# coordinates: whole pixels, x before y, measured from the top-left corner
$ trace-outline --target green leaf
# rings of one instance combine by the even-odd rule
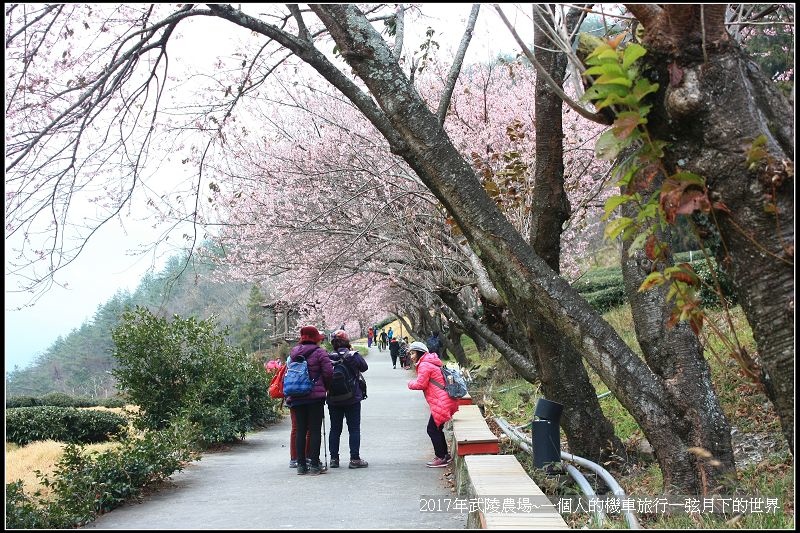
[[[629,253],[643,248],[645,241],[649,237],[649,232],[646,231],[641,233],[634,239],[629,248]]]
[[[633,84],[631,80],[624,76],[618,76],[614,74],[605,74],[594,81],[596,84],[609,85],[620,85],[626,87],[632,87]]]
[[[609,85],[598,85],[602,88],[603,96],[607,96],[603,101],[595,102],[595,106],[598,110],[608,106],[620,103],[626,103],[626,98],[629,98],[630,96],[626,87],[619,85],[607,84]]]
[[[616,208],[632,199],[632,197],[628,195],[615,195],[608,198],[606,202],[604,207],[605,213],[601,220],[606,220],[612,213]]]
[[[623,55],[622,68],[626,69],[631,66],[634,62],[643,56],[647,53],[646,49],[640,45],[635,43],[631,43],[624,49]]]
[[[648,203],[640,210],[637,216],[637,221],[642,222],[647,219],[652,218],[656,218],[658,215],[658,203]]]
[[[589,68],[583,72],[584,76],[590,76],[603,75],[609,73],[608,67],[612,65],[616,65],[616,63],[606,63],[604,64],[596,65]]]
[[[610,240],[615,238],[623,231],[633,223],[633,219],[626,217],[621,217],[614,220],[609,223],[604,230],[604,234],[606,238]]]
[[[618,61],[618,52],[609,46],[608,48],[601,51],[597,55],[598,60],[611,60]]]
[[[681,182],[685,182],[701,186],[705,186],[705,178],[699,175],[690,172],[682,171],[670,176],[670,178]]]
[[[660,86],[656,83],[650,83],[649,80],[643,78],[636,81],[631,92],[637,99],[637,101],[642,99],[648,94],[656,92]]]
[[[606,54],[606,59],[609,51],[613,54],[614,61],[617,61],[616,53],[607,43],[603,42],[594,48],[591,53],[587,56],[586,61],[587,64],[592,65],[600,63],[602,59],[601,55]]]
[[[600,159],[609,160],[614,160],[624,146],[622,141],[615,136],[613,130],[607,130],[597,140],[595,147],[596,156]]]

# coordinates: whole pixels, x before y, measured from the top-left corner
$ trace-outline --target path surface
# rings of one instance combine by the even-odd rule
[[[172,476],[165,488],[145,497],[141,503],[126,504],[88,524],[86,529],[464,529],[466,522],[465,514],[420,512],[420,496],[452,496],[446,475],[451,469],[427,469],[424,463],[433,457],[432,446],[426,432],[429,411],[421,392],[408,390],[406,384],[413,376],[411,371],[392,368],[388,351],[379,352],[374,346],[366,358],[370,368],[365,374],[368,384],[368,398],[362,404],[362,433],[361,456],[370,463],[368,468],[351,470],[347,468],[332,469],[320,476],[299,476],[288,467],[289,457],[288,445],[291,426],[288,414],[280,423],[248,436],[228,451],[208,454]],[[348,457],[346,424],[341,439],[340,452],[343,459]],[[326,407],[326,429],[330,426]]]

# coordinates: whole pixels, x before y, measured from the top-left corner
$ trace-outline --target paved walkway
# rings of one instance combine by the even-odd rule
[[[420,497],[425,496],[453,496],[446,475],[451,469],[427,469],[424,463],[433,457],[432,446],[426,432],[429,410],[421,392],[408,390],[406,382],[413,377],[411,371],[392,368],[388,351],[380,352],[373,346],[366,359],[370,368],[365,374],[368,384],[368,398],[362,404],[362,433],[361,456],[370,463],[368,468],[351,470],[347,468],[331,469],[322,476],[297,476],[295,470],[288,468],[289,456],[288,445],[291,425],[288,415],[278,424],[252,434],[228,451],[208,454],[172,476],[166,487],[144,498],[142,502],[127,504],[99,517],[84,528],[116,529],[463,529],[467,523],[465,514],[420,512]],[[346,424],[341,438],[340,453],[345,459],[348,455]],[[330,425],[326,407],[326,429]]]

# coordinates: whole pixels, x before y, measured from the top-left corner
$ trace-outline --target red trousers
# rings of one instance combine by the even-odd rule
[[[297,460],[297,452],[295,443],[297,430],[296,429],[297,424],[296,423],[295,413],[294,410],[290,409],[291,421],[290,449],[290,460]],[[306,450],[306,457],[308,457],[309,449],[310,437],[310,433],[307,433],[306,436],[305,446]]]

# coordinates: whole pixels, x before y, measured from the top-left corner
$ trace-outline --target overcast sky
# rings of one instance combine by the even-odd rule
[[[155,237],[153,229],[147,224],[126,221],[125,232],[118,223],[111,222],[94,236],[77,260],[64,270],[63,280],[68,282],[69,288],[54,286],[32,306],[21,310],[13,310],[30,300],[30,295],[8,292],[14,289],[6,278],[5,297],[5,371],[13,369],[15,365],[27,367],[60,336],[65,336],[92,318],[97,308],[108,300],[119,290],[135,290],[142,276],[150,268],[160,271],[169,254],[162,252],[162,256],[154,258],[152,254],[138,257],[131,256],[130,252]],[[472,62],[492,59],[501,51],[516,53],[517,49],[512,37],[499,20],[497,13],[490,5],[482,5],[467,61]],[[428,25],[445,34],[437,37],[443,53],[450,47],[454,52],[461,38],[463,23],[469,15],[471,4],[426,4],[422,11],[431,14],[431,19],[420,24],[422,34]],[[207,59],[208,49],[204,49],[188,35],[184,42],[194,47],[197,53]],[[503,6],[512,23],[516,18],[508,6]],[[201,39],[205,44],[214,45],[213,40]],[[517,16],[518,20],[525,26],[530,26]],[[406,31],[413,31],[413,27],[407,26]]]

